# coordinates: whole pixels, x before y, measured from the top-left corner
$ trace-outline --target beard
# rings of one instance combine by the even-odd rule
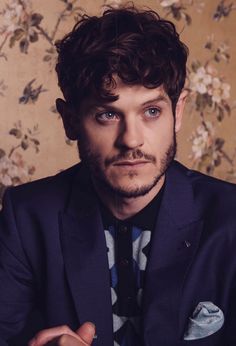
[[[166,150],[163,156],[160,160],[160,167],[158,171],[150,183],[137,187],[129,187],[115,186],[109,179],[105,173],[105,169],[102,169],[103,163],[101,156],[99,154],[92,152],[86,139],[84,137],[81,141],[81,143],[77,142],[79,154],[81,160],[88,168],[92,177],[94,184],[97,184],[108,191],[110,193],[115,194],[119,197],[128,198],[135,198],[146,195],[148,193],[155,187],[165,173],[171,163],[174,159],[177,149],[176,135],[174,131],[172,141]],[[118,155],[112,157],[105,160],[105,167],[107,167],[113,163],[125,160],[145,159],[155,164],[156,162],[156,158],[149,154],[143,153],[139,148],[134,150],[128,150],[120,152]],[[128,173],[130,180],[134,179],[137,174],[137,172],[131,169]]]

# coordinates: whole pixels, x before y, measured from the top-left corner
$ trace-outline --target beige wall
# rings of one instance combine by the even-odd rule
[[[78,161],[75,143],[71,143],[66,140],[59,117],[54,111],[54,99],[60,95],[54,71],[55,57],[54,41],[72,28],[76,17],[82,13],[94,14],[101,13],[105,4],[119,6],[123,0],[106,1],[82,0],[67,1],[57,0],[0,0],[0,114],[1,120],[0,135],[0,191],[4,190],[5,186],[16,184],[53,174],[73,164]],[[236,81],[235,8],[230,6],[231,1],[189,0],[143,0],[133,2],[137,5],[151,8],[158,11],[161,15],[175,22],[183,40],[190,47],[188,88],[190,89],[190,97],[185,114],[184,125],[178,139],[179,143],[178,158],[185,164],[224,179],[236,182],[236,121],[235,117]]]

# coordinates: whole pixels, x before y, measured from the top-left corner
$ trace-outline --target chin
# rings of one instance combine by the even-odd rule
[[[144,196],[150,192],[157,184],[162,176],[159,176],[145,182],[143,180],[141,183],[139,179],[138,179],[132,183],[121,183],[114,183],[108,180],[103,181],[103,186],[111,193],[115,194],[119,197],[126,198],[135,198],[139,197]]]

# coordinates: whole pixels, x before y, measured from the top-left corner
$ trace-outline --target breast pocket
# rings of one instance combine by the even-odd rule
[[[184,340],[178,345],[181,346],[230,346],[224,339],[224,338],[222,334],[222,330],[219,330],[213,334],[209,336],[193,340]]]

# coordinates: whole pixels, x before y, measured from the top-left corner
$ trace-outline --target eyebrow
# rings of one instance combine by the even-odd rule
[[[162,95],[159,95],[159,96],[152,99],[146,101],[140,105],[142,107],[152,103],[159,102],[166,102],[164,103],[168,104],[168,100],[166,96]],[[114,105],[111,104],[113,103],[101,103],[94,106],[97,108],[102,107],[104,110],[108,109],[116,111],[118,108]]]
[[[145,101],[142,105],[143,106],[144,106],[151,103],[158,102],[162,101],[168,104],[168,100],[166,96],[162,95],[159,96],[153,99]]]

